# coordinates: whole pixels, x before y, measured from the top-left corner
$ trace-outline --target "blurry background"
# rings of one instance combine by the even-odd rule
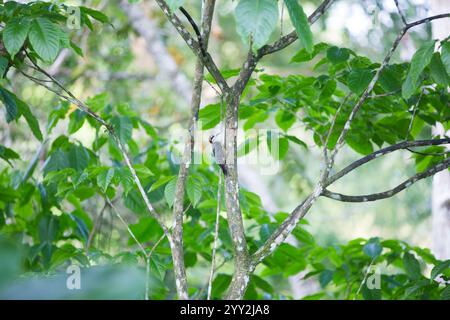
[[[46,66],[49,72],[68,86],[82,100],[105,91],[114,103],[127,102],[159,130],[161,136],[170,136],[171,130],[187,127],[187,121],[195,58],[152,1],[132,1],[138,4],[130,5],[127,0],[64,1],[64,2],[96,8],[109,16],[114,27],[97,25],[95,30],[75,31],[77,43],[84,50],[84,59],[64,50],[53,65]],[[375,236],[405,240],[413,245],[434,248],[434,253],[441,259],[450,258],[449,221],[450,182],[446,171],[432,187],[432,179],[423,180],[393,198],[372,203],[346,204],[321,198],[308,215],[309,230],[321,245],[340,243],[359,237],[369,238]],[[402,25],[393,0],[342,0],[336,2],[326,15],[313,26],[316,43],[323,41],[335,45],[352,49],[378,62],[382,59]],[[291,148],[287,160],[283,162],[280,175],[262,176],[251,166],[240,166],[241,184],[261,196],[264,205],[269,212],[290,211],[311,191],[311,183],[318,177],[320,151],[313,148],[312,136],[301,128],[291,131],[311,146],[309,153],[300,148]],[[339,182],[333,189],[348,194],[377,192],[393,186],[415,173],[410,153],[395,153],[360,169]],[[210,51],[222,69],[239,68],[246,55],[246,50],[235,30],[234,18],[229,14],[236,6],[236,1],[218,0],[210,44]],[[44,127],[49,111],[57,105],[57,99],[22,77],[12,77],[14,91],[31,105]],[[409,60],[420,42],[428,39],[449,36],[448,18],[445,24],[423,25],[406,36],[394,58],[394,62]],[[22,159],[31,159],[38,146],[35,140],[29,139],[29,129],[24,126],[7,126],[3,120],[0,124],[0,144],[12,146],[22,155]],[[300,48],[294,43],[288,49],[264,59],[259,66],[268,73],[291,74],[307,74],[312,71],[303,64],[290,64],[290,59]],[[430,15],[434,12],[450,12],[450,2],[445,0],[399,0],[400,5],[410,22]],[[360,157],[347,148],[339,156],[336,168],[340,168]],[[95,136],[86,124],[75,136],[84,143],[91,143]],[[205,82],[203,106],[217,101],[216,92]],[[200,1],[188,0],[186,6],[195,19],[199,21]],[[292,30],[286,13],[273,39]],[[310,14],[320,2],[303,0],[302,5]],[[67,123],[60,123],[52,135],[56,136],[66,129]],[[121,243],[121,234],[111,227],[111,238]],[[439,234],[440,243],[433,243],[433,234]],[[437,202],[432,215],[433,191]],[[432,223],[434,214],[438,222]],[[6,164],[0,162],[0,169]]]

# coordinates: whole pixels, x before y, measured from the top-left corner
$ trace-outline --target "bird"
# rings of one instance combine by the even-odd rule
[[[225,176],[227,175],[227,170],[225,158],[225,152],[223,147],[221,143],[220,142],[215,140],[216,136],[217,135],[211,135],[209,138],[209,142],[211,143],[213,156],[217,164],[218,164]]]

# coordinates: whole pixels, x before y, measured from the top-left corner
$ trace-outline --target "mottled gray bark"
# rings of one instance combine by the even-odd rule
[[[189,123],[189,135],[186,142],[182,162],[180,165],[176,187],[173,211],[174,217],[173,235],[174,245],[172,249],[172,254],[174,258],[174,271],[176,280],[178,295],[180,299],[188,299],[187,286],[187,280],[184,262],[183,235],[184,208],[185,190],[186,182],[188,175],[188,169],[192,160],[194,148],[194,131],[197,123],[202,94],[202,88],[204,73],[204,66],[201,58],[197,58],[195,69],[195,74],[194,83],[191,101],[191,113]],[[215,0],[204,0],[202,14],[202,41],[206,50],[208,45],[215,4]]]
[[[249,265],[250,259],[246,241],[242,215],[239,200],[239,190],[237,166],[237,140],[238,118],[238,110],[241,91],[238,93],[234,92],[227,96],[226,122],[225,127],[225,146],[227,174],[225,177],[225,199],[227,210],[227,219],[234,250],[234,271],[233,276],[226,298],[230,300],[242,299],[249,281]]]

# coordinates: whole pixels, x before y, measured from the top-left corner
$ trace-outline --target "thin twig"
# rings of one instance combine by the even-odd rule
[[[362,281],[355,295],[353,300],[357,300],[356,299],[360,292],[364,284],[367,280],[370,270],[371,267],[375,259],[376,258],[372,258],[372,259],[366,271]]]
[[[92,243],[94,237],[99,228],[99,226],[103,217],[104,212],[108,206],[108,204],[105,200],[105,203],[103,207],[97,216],[96,216],[92,230],[89,235],[88,240],[86,246],[86,252],[87,254]]]
[[[219,171],[219,178],[217,196],[217,203],[216,218],[214,234],[213,249],[212,251],[211,266],[210,274],[208,284],[208,289],[207,300],[211,299],[212,284],[213,276],[214,276],[215,262],[217,247],[219,233],[220,215],[221,200],[222,173],[223,172]]]
[[[328,144],[331,136],[334,130],[337,120],[338,117],[343,107],[347,102],[351,95],[351,93],[348,93],[344,98],[343,100],[337,109],[332,120],[331,125],[328,131],[324,144],[324,156],[326,163],[328,160]]]
[[[398,0],[394,0],[395,4],[397,8],[397,10],[401,18],[401,19],[405,26],[409,25],[408,24],[406,19],[403,13],[403,12],[400,7],[399,4]]]

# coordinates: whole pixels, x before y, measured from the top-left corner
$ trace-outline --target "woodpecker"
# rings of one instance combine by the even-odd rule
[[[209,142],[211,143],[212,147],[213,155],[217,164],[218,164],[226,177],[227,174],[227,169],[225,161],[225,153],[222,145],[219,141],[215,141],[216,136],[212,134],[209,138]]]

